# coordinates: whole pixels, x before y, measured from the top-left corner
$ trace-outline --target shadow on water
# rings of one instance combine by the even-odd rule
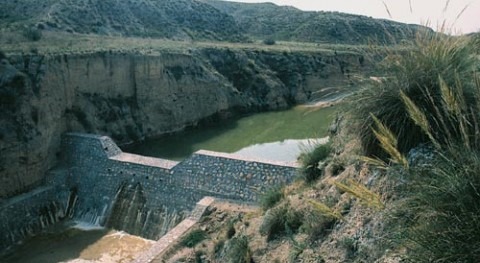
[[[86,231],[78,229],[70,228],[64,226],[60,226],[48,233],[46,233],[33,237],[17,247],[11,254],[7,255],[3,258],[0,258],[0,262],[9,263],[16,263],[20,262],[25,263],[42,263],[63,262],[74,259],[79,258],[83,251],[106,235],[109,231],[105,229],[98,229]]]
[[[138,154],[175,160],[181,160],[189,156],[196,151],[201,149],[221,152],[234,153],[246,147],[257,144],[276,142],[281,142],[288,139],[298,139],[318,138],[325,137],[328,129],[335,115],[336,107],[330,107],[319,109],[304,107],[297,107],[284,111],[269,112],[259,113],[233,120],[223,121],[215,125],[203,126],[192,128],[182,132],[150,140],[124,148],[125,151]]]

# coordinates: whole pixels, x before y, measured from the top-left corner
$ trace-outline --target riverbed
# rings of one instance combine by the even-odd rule
[[[5,263],[51,263],[55,262],[76,263],[124,263],[131,262],[137,254],[149,248],[155,242],[139,237],[130,235],[123,232],[96,227],[92,227],[83,225],[56,225],[42,234],[31,238],[18,246],[13,254],[0,258],[0,262]]]

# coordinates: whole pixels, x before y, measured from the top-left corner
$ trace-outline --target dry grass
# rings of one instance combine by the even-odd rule
[[[366,49],[368,46],[354,45],[316,44],[311,43],[289,42],[277,42],[276,45],[267,46],[259,41],[248,43],[244,43],[188,41],[177,41],[166,39],[161,39],[130,37],[105,36],[74,34],[44,31],[42,39],[34,42],[28,40],[19,32],[2,32],[0,39],[0,43],[2,50],[8,53],[27,53],[34,49],[43,54],[87,53],[104,51],[117,52],[132,51],[147,54],[154,54],[163,51],[174,51],[183,53],[191,51],[198,48],[221,48],[251,50],[258,50],[278,52],[307,52],[324,53],[332,55],[336,52],[337,54],[346,53],[353,53],[358,54],[359,50]]]
[[[335,186],[340,190],[349,194],[357,198],[363,204],[370,207],[380,210],[385,208],[385,206],[381,200],[380,195],[368,189],[368,188],[361,184],[352,180],[347,180],[347,183],[334,182]]]

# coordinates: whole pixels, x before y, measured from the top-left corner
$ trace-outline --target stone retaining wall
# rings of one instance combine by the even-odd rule
[[[1,204],[0,205],[0,255],[8,249],[12,245],[16,244],[37,233],[49,226],[54,224],[68,217],[70,212],[68,208],[70,192],[60,186],[49,186],[47,187],[42,187],[30,192],[13,198]]]

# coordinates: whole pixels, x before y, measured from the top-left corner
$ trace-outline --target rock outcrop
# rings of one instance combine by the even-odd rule
[[[181,130],[202,120],[227,118],[233,114],[286,108],[291,105],[308,100],[315,91],[325,87],[348,82],[348,72],[357,72],[363,68],[363,60],[360,55],[353,53],[336,54],[332,52],[319,53],[263,51],[252,50],[203,48],[192,51],[178,52],[164,52],[154,55],[108,52],[46,56],[35,54],[11,55],[0,64],[0,199],[26,191],[40,183],[46,171],[54,166],[60,157],[60,135],[67,131],[88,132],[109,135],[118,143],[123,144]]]

